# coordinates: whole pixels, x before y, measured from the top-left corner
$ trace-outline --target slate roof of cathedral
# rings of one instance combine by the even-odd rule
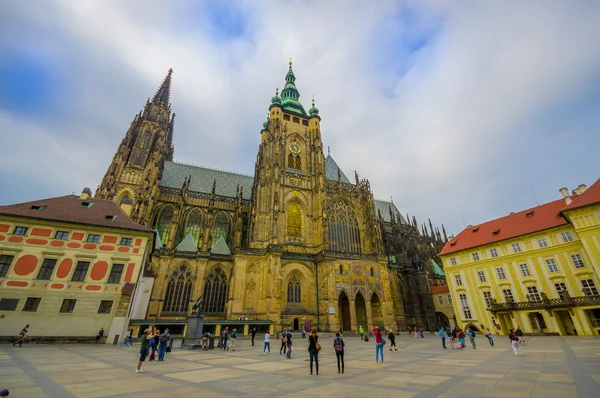
[[[374,199],[375,205],[376,215],[378,218],[380,213],[385,222],[391,222],[390,209],[395,214],[396,220],[400,220],[405,223],[407,223],[405,219],[401,214],[393,202]]]
[[[116,203],[110,200],[99,199],[91,197],[82,201],[78,195],[67,195],[57,197],[42,199],[10,205],[0,206],[0,215],[20,217],[32,219],[63,222],[67,223],[147,232],[152,232],[152,229],[138,224],[129,218],[119,207]]]
[[[351,183],[337,164],[332,157],[328,153],[326,160],[325,168],[326,174],[326,178],[329,180],[338,181],[338,170],[342,181],[346,183]]]

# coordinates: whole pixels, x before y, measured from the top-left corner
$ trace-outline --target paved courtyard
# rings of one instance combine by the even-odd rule
[[[505,337],[497,338],[495,348],[490,347],[482,335],[477,338],[478,348],[464,351],[442,350],[439,339],[430,334],[424,339],[409,338],[405,334],[397,339],[399,352],[390,352],[386,344],[384,363],[374,363],[374,343],[365,343],[356,338],[346,338],[346,373],[338,374],[331,338],[321,339],[320,376],[309,376],[307,341],[297,337],[293,358],[289,360],[279,355],[279,344],[274,340],[271,355],[262,355],[262,341],[252,348],[249,341],[238,341],[238,350],[234,352],[211,351],[207,352],[174,349],[164,362],[144,363],[144,373],[135,374],[134,370],[140,345],[127,348],[109,345],[27,345],[21,348],[8,345],[0,345],[0,388],[10,389],[10,397],[83,397],[138,396],[146,398],[188,396],[225,397],[245,396],[260,397],[454,397],[600,397],[600,338],[576,337],[531,337],[519,356],[514,356]]]

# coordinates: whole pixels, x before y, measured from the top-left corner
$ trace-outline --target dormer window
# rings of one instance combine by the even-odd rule
[[[456,245],[457,241],[450,243],[450,246],[453,247]]]
[[[95,203],[87,201],[83,201],[82,203],[81,201],[81,206],[90,208]]]
[[[117,216],[113,215],[106,215],[105,218],[105,220],[111,221],[115,221],[117,218]]]
[[[471,231],[474,233],[477,233],[479,231],[479,227],[475,228]]]
[[[494,236],[495,235],[499,235],[500,231],[500,229],[496,230],[492,232]]]
[[[43,210],[46,206],[36,205],[32,205],[31,208],[32,210],[36,210],[39,211]]]
[[[526,213],[526,217],[532,217],[534,215],[534,211],[533,210],[530,212]]]

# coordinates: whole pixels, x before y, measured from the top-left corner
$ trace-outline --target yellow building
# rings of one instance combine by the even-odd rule
[[[140,273],[148,242],[152,237],[152,230],[135,223],[114,202],[90,197],[91,191],[87,188],[81,196],[70,195],[5,206],[0,206],[0,318],[0,338],[14,338],[26,324],[30,325],[30,338],[49,340],[53,338],[94,338],[100,328],[104,328],[108,341],[112,342],[115,335],[122,336],[128,324],[127,318],[134,286]]]
[[[446,244],[440,254],[444,265],[459,326],[496,329],[496,333],[507,334],[508,329],[520,326],[525,333],[536,333],[570,335],[600,335],[600,296],[598,292],[600,256],[600,179],[588,189],[582,184],[569,195],[567,188],[561,188],[562,199],[548,203],[475,226],[469,226]]]
[[[436,331],[441,328],[448,329],[453,329],[456,325],[456,318],[454,310],[452,297],[449,290],[444,270],[434,261],[432,261],[434,273],[428,276],[429,288],[433,300],[436,320]]]

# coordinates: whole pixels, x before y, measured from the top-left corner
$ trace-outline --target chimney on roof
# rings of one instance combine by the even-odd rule
[[[559,191],[561,194],[567,205],[569,205],[572,201],[567,188],[565,187],[563,187],[559,189]]]
[[[585,184],[580,184],[574,191],[575,194],[580,195],[586,191],[587,187]]]
[[[90,188],[89,187],[85,187],[82,192],[79,198],[81,200],[85,200],[91,197],[92,197],[92,193]]]
[[[132,207],[134,202],[135,201],[131,198],[127,197],[125,198],[123,198],[121,202],[120,207],[127,215],[127,216],[131,216]]]

